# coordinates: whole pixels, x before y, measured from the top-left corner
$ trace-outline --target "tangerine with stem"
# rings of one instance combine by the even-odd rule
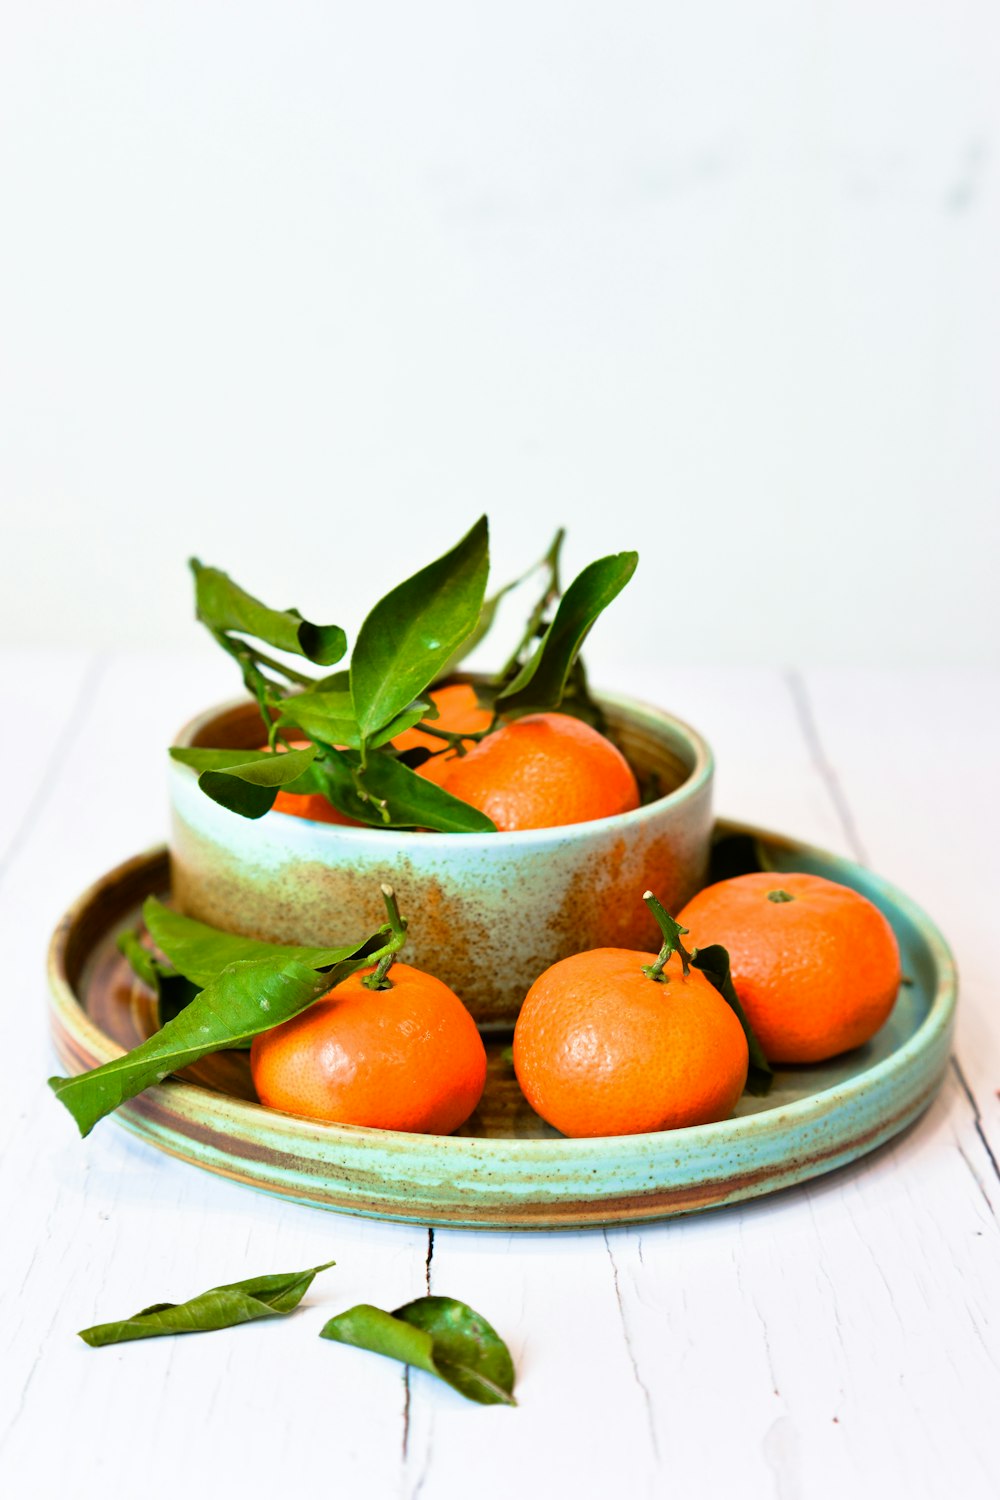
[[[615,948],[596,949],[563,959],[544,972],[529,990],[514,1030],[513,1062],[520,1087],[532,1109],[567,1136],[584,1137],[636,1134],[707,1123],[730,1116],[745,1086],[749,1059],[747,1040],[739,1019],[708,978],[690,965],[689,957],[678,944],[678,929],[649,891],[644,897],[660,924],[665,941],[658,954]]]
[[[679,916],[700,946],[720,942],[729,951],[733,983],[768,1060],[777,1063],[808,1063],[822,1061],[863,1044],[885,1023],[894,1005],[901,979],[899,948],[886,917],[864,895],[828,879],[810,874],[753,872],[707,886],[687,904]]]
[[[302,1013],[254,1038],[249,1056],[253,1081],[262,1104],[288,1113],[345,1124],[433,1134],[447,1134],[461,1126],[480,1102],[486,1075],[486,1053],[474,1020],[457,995],[436,977],[396,960],[406,934],[391,887],[382,886],[389,916],[390,938],[376,963],[344,980]]]

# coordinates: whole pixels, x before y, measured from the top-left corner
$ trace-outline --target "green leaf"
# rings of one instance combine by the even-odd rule
[[[532,614],[522,646],[534,637],[534,629],[548,603],[559,595],[558,573],[559,557],[565,534],[564,528],[559,528],[545,555],[518,577],[498,590],[484,602],[478,621],[473,630],[440,670],[439,675],[445,677],[451,675],[482,641],[492,627],[499,605],[508,594],[519,587],[542,568],[546,570],[545,588]]]
[[[172,758],[199,771],[199,786],[210,798],[229,810],[251,819],[262,817],[273,805],[278,789],[298,779],[316,756],[316,745],[310,745],[302,749],[279,752],[237,750],[228,751],[172,746],[170,753]]]
[[[399,585],[376,604],[363,623],[354,647],[350,667],[353,704],[362,736],[367,737],[390,722],[429,685],[463,640],[474,630],[481,611],[488,571],[488,524],[483,516],[455,548]]]
[[[213,1288],[181,1304],[163,1303],[155,1304],[126,1319],[95,1325],[79,1332],[79,1336],[92,1348],[159,1336],[214,1331],[270,1316],[287,1314],[297,1307],[317,1274],[336,1263],[332,1261],[305,1271],[253,1278]]]
[[[284,702],[278,722],[281,727],[299,729],[307,737],[315,742],[338,746],[360,747],[361,737],[350,694],[342,692],[310,692],[292,695]]]
[[[773,1082],[773,1072],[763,1052],[739,999],[732,981],[729,955],[725,947],[716,944],[694,950],[690,958],[691,966],[701,971],[736,1014],[746,1037],[749,1053],[749,1067],[746,1088],[748,1092],[757,1096],[764,1096],[769,1092]]]
[[[457,833],[496,832],[496,825],[485,814],[417,774],[400,760],[388,754],[371,754],[363,771],[356,752],[327,750],[309,769],[308,782],[312,790],[321,792],[343,813],[371,826],[399,828],[418,828]],[[368,795],[368,801],[361,797],[358,788],[358,779]]]
[[[305,620],[297,610],[276,611],[268,607],[234,583],[224,572],[201,564],[196,558],[190,563],[195,579],[197,617],[212,630],[220,632],[234,631],[251,636],[279,649],[301,655],[318,665],[331,665],[343,658],[347,643],[344,631],[337,625],[319,626]]]
[[[72,1078],[52,1077],[47,1082],[77,1122],[81,1135],[86,1135],[98,1121],[127,1100],[211,1052],[243,1045],[252,1037],[294,1016],[367,962],[372,940],[366,940],[349,959],[319,973],[297,958],[279,957],[234,964],[222,972],[178,1015],[153,1036],[123,1056]]]
[[[369,748],[378,748],[386,744],[396,737],[424,720],[433,721],[441,716],[435,703],[430,699],[416,699],[384,727],[369,737],[367,743]]]
[[[283,727],[299,728],[309,739],[331,747],[359,749],[361,744],[360,728],[355,717],[350,693],[341,691],[309,691],[289,697],[285,702],[278,723]],[[378,748],[425,718],[437,714],[432,701],[419,699],[409,704],[384,727],[372,734],[368,740],[368,748]]]
[[[489,1323],[466,1304],[448,1297],[426,1296],[409,1303],[389,1313],[368,1304],[360,1304],[331,1319],[321,1331],[321,1337],[374,1352],[422,1369],[449,1384],[464,1397],[481,1404],[517,1405],[513,1395],[515,1374],[509,1350]]]
[[[632,577],[638,561],[638,553],[626,552],[596,560],[584,568],[563,595],[551,624],[534,652],[510,684],[496,696],[504,712],[551,709],[558,707],[574,663],[591,628],[599,616],[621,591]]]
[[[311,685],[311,691],[323,691],[350,692],[350,673],[348,669],[342,669],[336,672],[315,680]]]
[[[154,992],[157,998],[158,1021],[161,1027],[181,1012],[196,996],[200,987],[171,965],[162,963],[144,946],[135,932],[125,931],[118,935],[116,943],[118,950],[127,960],[134,974]]]
[[[221,931],[165,906],[155,897],[149,896],[143,905],[143,920],[152,940],[167,956],[178,971],[200,988],[210,985],[227,969],[235,964],[267,960],[294,959],[314,970],[326,969],[352,958],[358,950],[356,944],[334,947],[315,947],[270,943]]]

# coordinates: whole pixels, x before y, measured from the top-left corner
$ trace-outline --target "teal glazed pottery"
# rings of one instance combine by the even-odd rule
[[[898,1135],[931,1103],[947,1067],[956,998],[954,966],[946,944],[931,921],[901,892],[847,860],[757,830],[729,829],[756,837],[771,869],[814,872],[858,889],[884,911],[898,937],[906,980],[887,1024],[866,1046],[820,1065],[781,1069],[767,1098],[743,1096],[732,1119],[715,1124],[630,1137],[565,1140],[533,1114],[521,1095],[499,1038],[488,1041],[489,1069],[484,1101],[459,1135],[436,1137],[323,1123],[267,1110],[255,1102],[245,1051],[219,1053],[129,1101],[96,1128],[111,1131],[114,1120],[152,1145],[194,1165],[291,1200],[360,1215],[438,1225],[509,1229],[571,1228],[656,1219],[758,1197],[843,1166]],[[51,1022],[58,1055],[71,1074],[111,1060],[155,1031],[154,997],[131,973],[113,941],[123,926],[135,926],[146,894],[168,895],[167,851],[160,849],[134,859],[106,876],[80,899],[56,930],[50,952]]]
[[[559,958],[593,947],[617,946],[656,951],[661,939],[641,896],[652,887],[669,910],[678,911],[705,881],[710,843],[713,761],[709,748],[695,732],[663,711],[624,698],[605,696],[600,699],[613,733],[641,779],[653,777],[664,795],[632,812],[573,826],[495,834],[445,834],[349,827],[319,823],[273,811],[252,822],[221,807],[200,791],[193,769],[171,761],[171,881],[174,900],[183,912],[223,929],[270,940],[327,946],[351,942],[374,930],[385,917],[379,884],[392,883],[410,927],[404,960],[435,974],[457,992],[481,1024],[511,1024],[532,981]],[[244,701],[205,712],[184,728],[177,743],[191,747],[259,747],[263,728],[256,704]]]

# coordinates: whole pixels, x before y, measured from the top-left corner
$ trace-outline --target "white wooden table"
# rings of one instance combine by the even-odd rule
[[[900,884],[936,918],[957,951],[962,983],[955,1059],[937,1103],[899,1142],[851,1168],[773,1198],[660,1225],[583,1233],[516,1235],[428,1230],[340,1217],[271,1200],[158,1155],[107,1120],[83,1143],[44,1083],[54,1066],[45,1021],[44,947],[54,922],[77,892],[115,862],[165,837],[164,745],[189,712],[235,691],[231,675],[207,650],[188,658],[9,651],[0,658],[7,728],[0,745],[0,953],[3,959],[0,1199],[0,1491],[15,1500],[58,1495],[158,1498],[183,1494],[368,1497],[645,1496],[991,1496],[1000,1492],[1000,1107],[998,681],[983,674],[667,670],[615,684],[661,702],[700,726],[717,750],[719,810],[853,854]],[[469,1301],[507,1338],[518,1368],[518,1409],[476,1408],[422,1374],[317,1339],[325,1317],[359,1300],[394,1306],[429,1289]],[[248,1275],[307,1266],[336,1257],[297,1315],[228,1332],[93,1351],[73,1336],[81,1326]]]

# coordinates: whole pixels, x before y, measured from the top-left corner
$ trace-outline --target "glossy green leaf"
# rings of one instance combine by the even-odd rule
[[[76,1121],[83,1136],[102,1118],[129,1099],[211,1052],[243,1045],[253,1037],[300,1012],[365,963],[371,950],[368,940],[355,950],[355,956],[319,973],[297,958],[280,957],[233,964],[210,983],[181,1013],[143,1043],[120,1058],[71,1078],[53,1077],[47,1081]]]
[[[510,684],[497,695],[497,702],[504,712],[552,709],[558,707],[577,656],[590,630],[601,613],[617,596],[632,577],[638,561],[638,553],[626,552],[596,560],[584,568],[563,595],[551,624],[535,650]]]
[[[273,805],[278,789],[298,779],[316,756],[315,744],[301,749],[277,752],[237,750],[227,751],[172,746],[170,753],[172,758],[199,771],[199,786],[210,798],[231,811],[251,819],[262,817]]]
[[[357,944],[335,947],[315,947],[270,943],[221,931],[165,906],[155,897],[149,896],[143,905],[143,920],[151,938],[179,972],[200,988],[208,986],[234,964],[268,960],[295,959],[310,969],[327,969],[353,957],[358,951]]]
[[[749,1065],[746,1090],[753,1095],[764,1096],[769,1092],[773,1082],[773,1073],[739,999],[732,980],[729,955],[725,947],[715,944],[693,951],[690,957],[691,966],[701,971],[732,1009],[740,1022],[747,1040],[749,1055]]]
[[[310,739],[332,747],[359,749],[361,742],[360,730],[354,715],[352,699],[347,691],[311,691],[293,695],[285,700],[278,722],[284,728],[297,728]],[[368,740],[368,748],[378,748],[425,718],[436,717],[437,711],[431,700],[419,699],[410,704],[384,727],[372,734]]]
[[[350,670],[353,701],[359,728],[365,738],[385,726],[430,684],[463,640],[475,629],[482,607],[488,571],[488,524],[483,516],[456,547],[396,587],[375,605],[363,623],[352,653]]]
[[[536,625],[549,602],[559,596],[559,557],[565,534],[564,528],[559,528],[545,555],[518,577],[498,590],[484,602],[478,621],[474,629],[439,671],[442,679],[453,673],[481,642],[492,628],[499,605],[506,596],[518,588],[542,568],[546,571],[545,587],[531,614],[522,643],[515,655],[518,659],[525,643],[533,639]]]
[[[417,828],[458,833],[496,832],[496,826],[486,815],[415,772],[400,760],[388,754],[371,754],[362,773],[358,754],[350,751],[331,751],[313,764],[301,785],[322,793],[343,813],[374,827]],[[355,778],[359,775],[368,800],[360,796]]]
[[[298,1306],[317,1274],[336,1263],[332,1261],[305,1271],[252,1278],[214,1288],[180,1304],[164,1303],[155,1304],[128,1318],[96,1325],[81,1331],[78,1336],[93,1348],[160,1336],[215,1331],[266,1317],[288,1314]]]
[[[319,691],[350,692],[350,670],[345,668],[316,680],[310,684],[310,690]]]
[[[515,1372],[508,1348],[488,1322],[465,1303],[446,1297],[427,1295],[390,1312],[362,1303],[330,1319],[321,1332],[321,1337],[376,1353],[422,1369],[449,1384],[464,1397],[481,1404],[517,1405],[513,1395]]]
[[[197,617],[212,630],[223,632],[234,631],[251,636],[281,650],[301,655],[320,665],[331,665],[343,658],[347,643],[344,631],[337,625],[319,626],[306,621],[296,609],[280,611],[271,609],[237,585],[223,571],[202,565],[196,558],[190,563],[195,579]]]
[[[172,965],[163,963],[143,945],[136,933],[124,930],[118,937],[116,943],[118,950],[127,960],[134,974],[153,991],[157,1000],[158,1021],[161,1026],[179,1014],[196,996],[201,986],[193,982]]]
[[[433,701],[429,699],[416,699],[385,726],[371,735],[367,742],[369,749],[378,748],[389,743],[392,739],[425,720],[430,721],[440,717],[439,711]]]

